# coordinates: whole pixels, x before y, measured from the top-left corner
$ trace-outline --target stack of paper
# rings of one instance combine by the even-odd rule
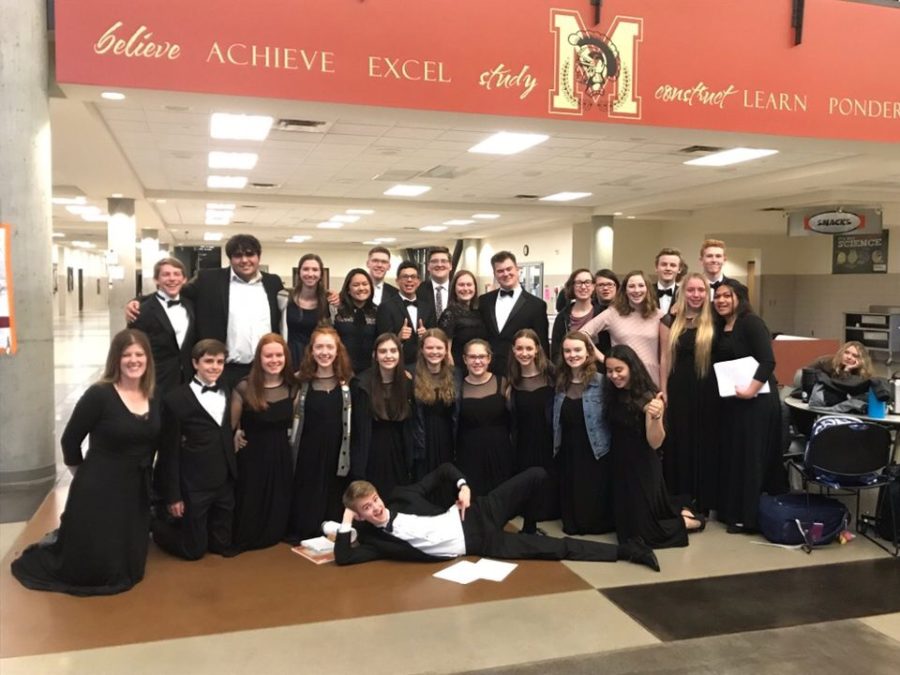
[[[717,380],[720,397],[732,397],[736,395],[736,388],[746,388],[751,382],[759,364],[755,358],[749,356],[743,358],[715,363],[714,368]],[[770,386],[767,381],[761,388],[758,393],[770,393]]]
[[[503,562],[482,558],[476,563],[464,560],[448,567],[434,574],[434,577],[462,584],[467,584],[480,579],[495,581],[502,581],[517,567],[516,563]]]

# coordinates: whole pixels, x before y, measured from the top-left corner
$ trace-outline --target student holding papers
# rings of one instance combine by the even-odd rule
[[[547,482],[547,473],[543,468],[532,467],[504,482],[485,496],[474,497],[461,472],[452,464],[443,464],[417,484],[396,487],[385,504],[372,484],[365,481],[353,481],[344,494],[345,513],[336,533],[335,558],[337,565],[355,564],[383,558],[411,561],[442,561],[466,555],[479,555],[504,559],[575,560],[609,562],[623,559],[659,570],[658,562],[652,550],[639,539],[616,545],[566,537],[561,539],[534,534],[505,532],[504,527],[516,514],[525,516],[527,531],[531,513],[541,502]],[[449,484],[457,486],[458,494],[455,503],[438,504],[433,497]],[[358,528],[359,546],[351,547],[351,534],[354,521],[362,521]],[[326,523],[323,528],[327,534],[334,531],[335,523]]]
[[[757,529],[758,496],[763,492],[776,493],[787,491],[786,475],[781,460],[781,411],[774,374],[775,363],[769,332],[762,319],[752,312],[746,287],[732,279],[725,279],[714,293],[714,308],[718,317],[713,359],[716,363],[751,357],[759,362],[748,384],[735,383],[733,396],[722,393],[719,482],[718,519],[727,524],[729,533],[752,532]]]

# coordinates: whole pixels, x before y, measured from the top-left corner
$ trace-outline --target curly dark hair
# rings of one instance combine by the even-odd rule
[[[620,344],[612,347],[606,358],[606,364],[612,359],[622,361],[629,368],[629,380],[626,386],[620,389],[614,386],[608,377],[606,383],[606,398],[609,402],[608,413],[612,418],[633,424],[642,424],[644,417],[644,406],[655,397],[659,390],[640,358],[630,346]]]

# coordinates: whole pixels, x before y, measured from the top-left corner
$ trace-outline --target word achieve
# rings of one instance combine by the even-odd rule
[[[430,82],[441,83],[449,83],[453,80],[445,76],[443,62],[430,60],[408,59],[404,60],[378,56],[368,56],[368,76],[372,78]]]
[[[334,73],[334,51],[309,51],[299,48],[238,43],[222,46],[217,42],[213,42],[205,62],[216,61],[222,64],[260,68],[290,70],[304,70],[309,72]]]
[[[101,37],[94,43],[93,50],[96,54],[101,55],[111,54],[128,58],[145,58],[174,60],[180,57],[181,49],[179,44],[168,41],[153,41],[153,33],[144,25],[139,26],[128,38],[119,37],[116,33],[123,25],[122,21],[117,21],[105,31]]]

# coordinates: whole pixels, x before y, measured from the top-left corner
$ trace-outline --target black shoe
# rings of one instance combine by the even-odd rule
[[[646,566],[657,572],[661,572],[658,560],[653,550],[640,538],[629,539],[625,544],[619,544],[619,559],[627,560],[633,563]]]

